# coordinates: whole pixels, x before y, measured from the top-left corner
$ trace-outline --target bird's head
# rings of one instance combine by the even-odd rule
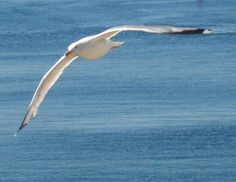
[[[73,54],[74,51],[72,50],[67,50],[64,55],[67,56],[71,56],[69,55]]]
[[[74,42],[68,46],[67,50],[64,55],[67,56],[72,55],[70,54],[75,53],[79,46],[79,42],[77,41],[78,42]]]

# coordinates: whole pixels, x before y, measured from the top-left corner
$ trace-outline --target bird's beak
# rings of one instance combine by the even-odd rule
[[[64,55],[67,56],[71,55],[73,52],[72,50],[67,50],[69,51],[66,51]]]

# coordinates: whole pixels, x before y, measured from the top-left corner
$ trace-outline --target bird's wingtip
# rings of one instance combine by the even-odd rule
[[[185,34],[208,34],[212,32],[212,30],[207,28],[198,28],[194,30],[188,30],[182,32]]]
[[[206,34],[212,33],[212,29],[205,28],[207,29],[203,29],[205,30],[201,33]]]
[[[18,134],[27,124],[32,114],[32,110],[31,107],[30,107],[25,116],[19,128],[16,133]]]
[[[170,33],[175,34],[204,34],[211,33],[212,31],[211,29],[205,28],[185,28],[187,29],[183,29],[179,31],[170,32]]]
[[[21,131],[27,124],[28,123],[22,123],[18,130],[17,129],[17,133]]]
[[[20,127],[14,134],[13,136],[16,137],[18,135],[22,128]]]
[[[28,124],[24,122],[26,117],[25,117],[21,125],[17,131],[14,135],[15,136],[17,136],[22,129]]]

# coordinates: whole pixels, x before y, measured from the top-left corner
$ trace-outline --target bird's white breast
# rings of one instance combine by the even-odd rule
[[[81,57],[88,60],[95,60],[100,58],[105,55],[105,54],[109,52],[109,51],[112,47],[112,45],[111,41],[104,39],[105,40],[93,41],[89,41],[84,43],[80,43],[75,50],[79,57]]]

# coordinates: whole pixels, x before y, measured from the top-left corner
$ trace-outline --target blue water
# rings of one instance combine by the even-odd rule
[[[45,181],[121,182],[192,181],[236,181],[236,59],[236,1],[232,0],[219,1],[213,0],[168,0],[150,1],[140,0],[132,1],[116,0],[82,1],[18,0],[7,1],[3,0],[0,3],[0,125],[0,181],[24,182]],[[44,73],[49,69],[64,52],[69,44],[85,36],[98,33],[110,27],[124,24],[171,25],[213,28],[213,33],[206,35],[157,35],[138,32],[127,32],[119,35],[114,39],[126,41],[122,47],[112,51],[98,62],[88,62],[79,59],[70,66],[48,94],[40,108],[38,117],[32,120],[17,137],[13,137],[25,114],[34,91]]]

